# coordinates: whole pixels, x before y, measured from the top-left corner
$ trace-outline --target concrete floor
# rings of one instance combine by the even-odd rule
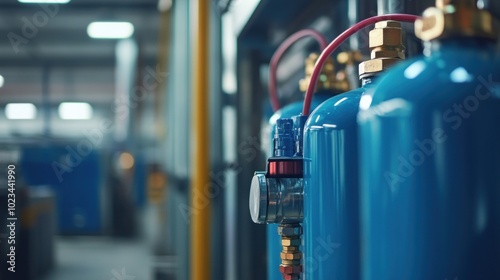
[[[56,260],[55,269],[45,277],[42,280],[109,280],[152,280],[152,264],[151,247],[144,242],[122,239],[112,239],[105,237],[57,237],[55,246]]]

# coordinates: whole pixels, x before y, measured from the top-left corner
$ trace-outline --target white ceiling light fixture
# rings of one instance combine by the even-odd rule
[[[35,119],[37,113],[37,109],[35,105],[31,103],[10,103],[6,105],[5,110],[5,115],[7,119],[14,120],[26,120]]]
[[[93,114],[93,110],[92,106],[88,103],[82,102],[64,102],[59,105],[58,109],[59,117],[64,120],[86,120],[91,119]]]
[[[88,35],[92,38],[99,39],[122,39],[129,38],[133,35],[134,31],[134,27],[132,23],[128,22],[93,22],[88,25],[87,30]]]
[[[5,79],[4,78],[1,74],[0,76],[0,88],[4,86]]]
[[[35,3],[42,4],[40,3],[49,4],[66,4],[70,2],[72,0],[18,0],[18,2],[23,3]]]

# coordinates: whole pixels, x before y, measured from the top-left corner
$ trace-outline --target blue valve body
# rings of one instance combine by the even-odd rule
[[[294,124],[292,119],[287,118],[283,118],[277,120],[275,131],[274,140],[274,157],[292,157],[294,154],[295,143],[294,138]]]

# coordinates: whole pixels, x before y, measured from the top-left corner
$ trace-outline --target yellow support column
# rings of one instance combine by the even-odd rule
[[[210,185],[209,172],[210,168],[209,163],[209,144],[210,136],[209,129],[210,125],[209,118],[209,28],[209,0],[198,0],[197,17],[196,56],[194,61],[195,77],[193,84],[194,85],[193,104],[193,124],[194,132],[193,137],[194,143],[192,177],[191,196],[191,255],[191,267],[190,271],[192,280],[209,280],[211,275],[210,266],[211,259],[210,248],[210,219],[211,205],[208,188]]]

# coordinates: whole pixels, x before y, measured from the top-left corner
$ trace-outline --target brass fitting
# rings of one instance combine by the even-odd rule
[[[334,90],[342,92],[348,91],[350,89],[348,81],[346,78],[342,78],[342,75],[338,76],[335,71],[335,67],[333,59],[329,57],[325,63],[322,69],[316,85],[316,90]],[[315,64],[319,56],[317,53],[311,53],[305,60],[305,78],[299,81],[299,87],[302,92],[306,92],[308,87]]]
[[[300,274],[302,271],[302,266],[292,266],[280,265],[280,272],[283,274]]]
[[[302,272],[302,253],[300,250],[302,229],[301,225],[297,223],[291,224],[281,224],[278,228],[278,233],[282,239],[282,245],[283,249],[280,255],[282,262],[279,267],[281,274],[282,272],[283,279],[299,279]]]
[[[489,11],[479,9],[476,0],[436,0],[436,7],[431,7],[424,11],[422,18],[415,22],[415,33],[417,37],[425,41],[431,41],[431,40],[453,36],[478,37],[492,39],[496,39],[497,35],[494,26],[493,17]]]
[[[401,24],[396,21],[384,21],[376,23],[376,24],[374,29],[369,32],[369,45],[371,52],[371,59],[363,62],[359,65],[359,71],[360,79],[374,75],[389,68],[398,61],[405,59],[404,48],[402,41],[402,31]]]
[[[300,252],[282,252],[280,253],[281,259],[286,260],[300,260],[302,257],[302,253]]]
[[[296,247],[300,246],[301,242],[300,237],[293,237],[289,238],[285,237],[282,237],[282,246],[286,246],[291,247],[291,246]]]
[[[363,60],[362,54],[358,51],[342,51],[344,52],[340,52],[337,56],[337,62],[341,64],[348,65],[357,64]]]

